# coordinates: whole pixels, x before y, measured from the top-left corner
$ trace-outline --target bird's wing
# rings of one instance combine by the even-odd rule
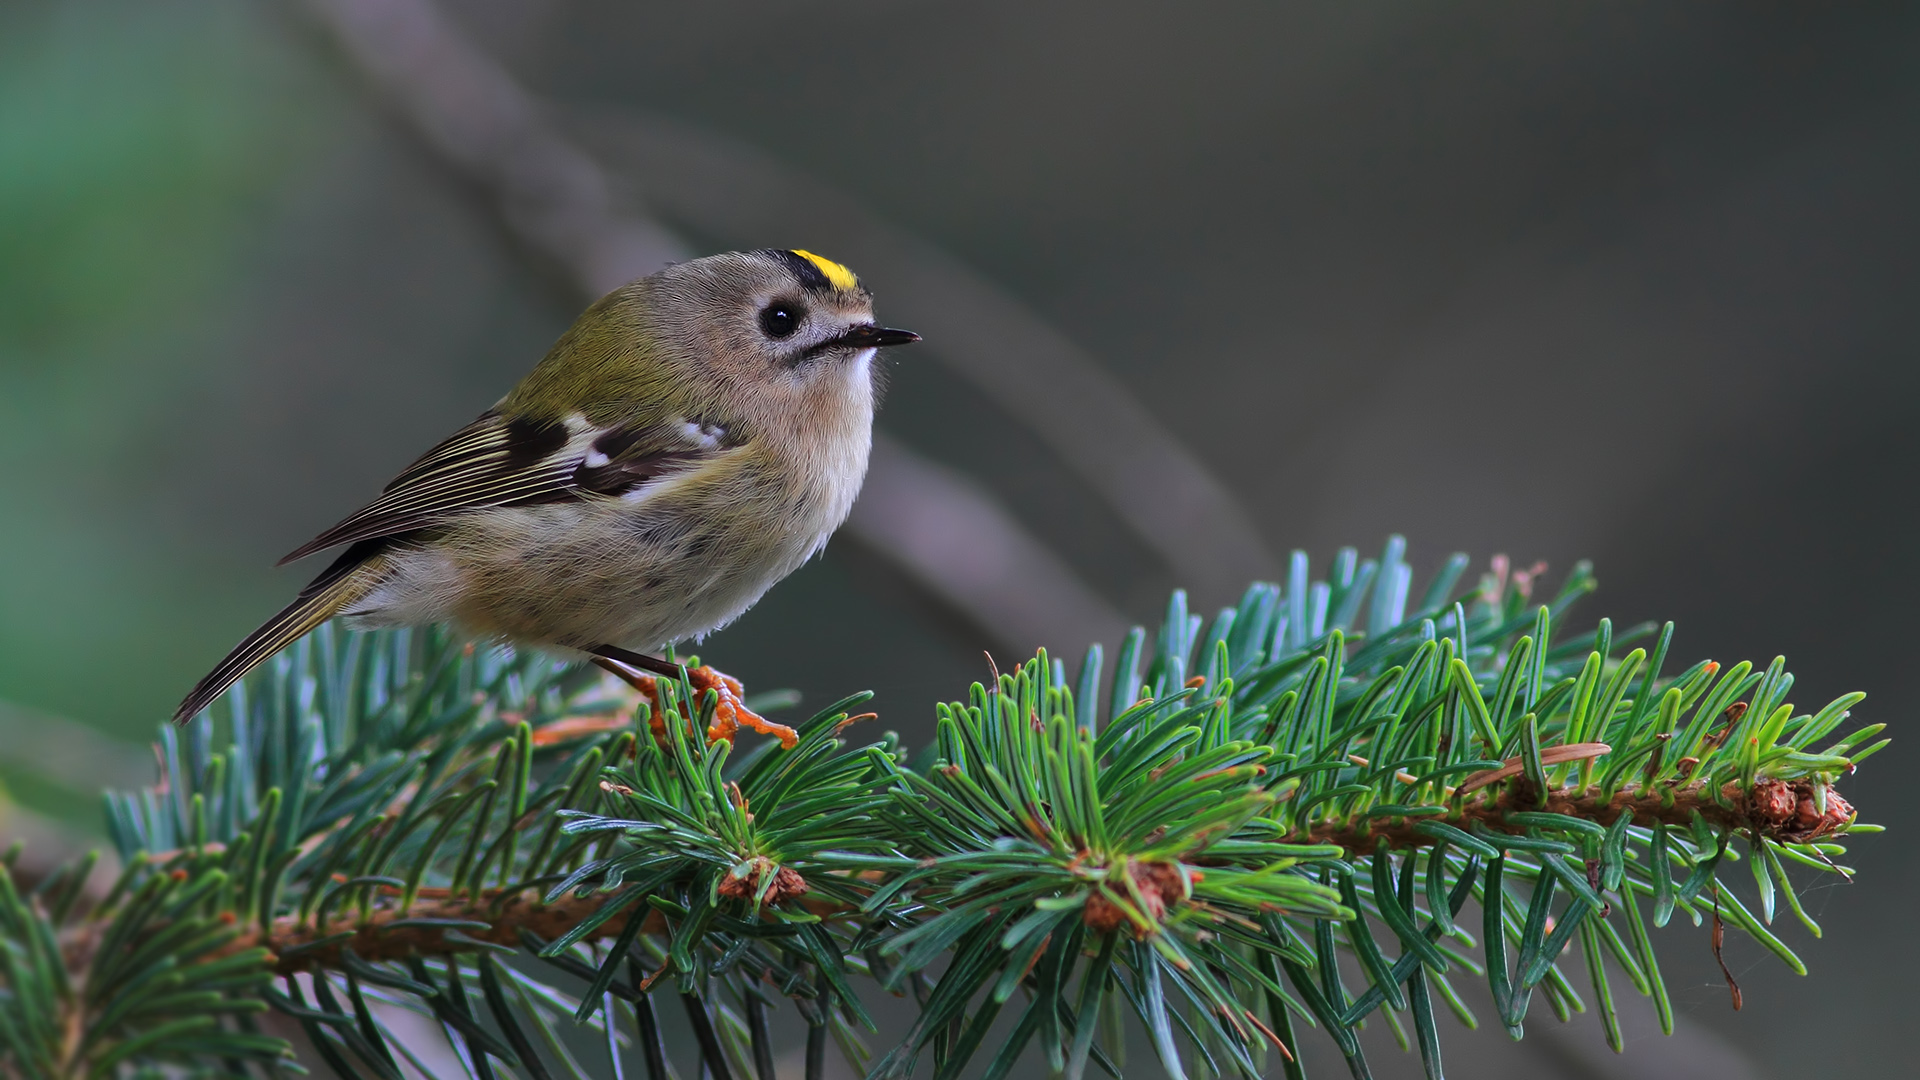
[[[435,524],[458,512],[496,506],[533,504],[588,497],[626,495],[663,476],[696,467],[737,447],[742,441],[722,427],[679,418],[648,424],[598,428],[577,416],[562,420],[540,421],[488,413],[423,455],[390,483],[376,500],[281,559],[283,564],[340,544],[397,534]]]

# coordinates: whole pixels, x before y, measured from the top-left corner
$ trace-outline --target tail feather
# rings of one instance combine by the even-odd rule
[[[365,554],[351,550],[307,586],[291,604],[251,633],[193,688],[173,715],[175,724],[186,724],[253,669],[336,614],[341,609],[366,593],[374,575],[356,572],[366,564]]]

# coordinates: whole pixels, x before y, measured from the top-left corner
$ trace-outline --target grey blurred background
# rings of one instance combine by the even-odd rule
[[[1859,717],[1901,730],[1917,696],[1913,477],[1920,462],[1914,250],[1920,239],[1920,11],[1910,6],[1126,3],[443,0],[440,9],[367,0],[6,0],[0,15],[0,835],[97,836],[94,787],[142,775],[141,744],[190,683],[314,569],[270,569],[276,557],[352,509],[416,454],[498,397],[568,322],[585,291],[674,251],[799,245],[850,263],[876,290],[881,317],[929,338],[894,363],[880,425],[892,448],[854,530],[701,651],[759,688],[796,687],[814,704],[862,687],[909,742],[997,656],[1045,643],[1068,653],[1154,615],[1177,583],[1210,609],[1302,547],[1322,566],[1335,548],[1404,532],[1423,571],[1451,552],[1597,564],[1602,587],[1584,617],[1675,618],[1683,661],[1789,658],[1802,706],[1863,688]],[[1861,882],[1809,894],[1826,940],[1784,927],[1814,971],[1801,981],[1742,939],[1728,948],[1748,1006],[1732,1014],[1702,928],[1667,931],[1669,972],[1687,1028],[1670,1044],[1596,1056],[1594,1024],[1536,1022],[1523,1045],[1460,1031],[1447,1050],[1461,1076],[1798,1075],[1845,1061],[1848,1075],[1904,1075],[1919,940],[1903,901],[1920,883],[1902,845],[1920,816],[1895,798],[1901,741],[1845,789],[1890,835],[1855,847]],[[1416,1061],[1381,1051],[1379,1075],[1414,1075]],[[551,176],[489,166],[571,161]],[[452,54],[380,49],[417,38]]]

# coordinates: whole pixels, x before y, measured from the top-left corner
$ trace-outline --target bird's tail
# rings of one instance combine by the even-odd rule
[[[173,715],[175,724],[185,724],[253,669],[339,612],[342,608],[363,596],[377,580],[379,575],[361,572],[368,562],[363,553],[351,549],[310,584],[289,605],[250,634],[192,689]]]

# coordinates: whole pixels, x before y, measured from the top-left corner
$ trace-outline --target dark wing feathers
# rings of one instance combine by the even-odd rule
[[[603,464],[582,463],[574,472],[574,484],[579,490],[607,496],[619,496],[633,490],[658,477],[696,464],[712,455],[714,450],[701,448],[676,451],[657,451],[642,457],[611,457]],[[520,502],[548,501],[528,499]]]
[[[488,413],[433,448],[394,479],[376,500],[281,559],[283,564],[334,546],[394,535],[432,525],[457,512],[495,506],[547,503],[594,495],[622,495],[666,473],[690,467],[736,445],[721,428],[683,422],[593,430],[577,417],[574,423],[510,418]]]

